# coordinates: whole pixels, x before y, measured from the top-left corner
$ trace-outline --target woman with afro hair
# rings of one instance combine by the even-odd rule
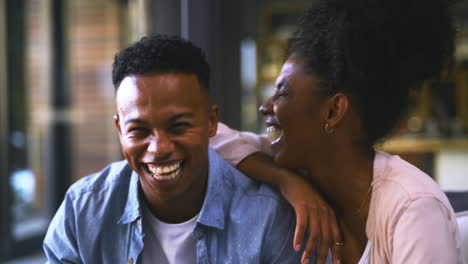
[[[309,230],[306,249],[303,262],[307,262],[316,243],[321,243],[316,254],[322,263],[331,248],[335,263],[402,263],[463,263],[460,237],[454,212],[447,198],[431,177],[397,156],[374,150],[375,144],[383,141],[393,130],[407,108],[412,89],[418,89],[424,81],[438,76],[440,72],[449,66],[453,56],[455,31],[450,10],[452,3],[442,0],[319,0],[303,15],[290,41],[286,60],[276,82],[276,91],[259,109],[266,118],[268,137],[245,132],[237,132],[221,125],[218,136],[212,143],[224,157],[235,164],[249,176],[278,185],[280,190],[297,212],[296,243],[300,245],[305,229]],[[276,169],[274,174],[264,163],[269,161],[258,150],[271,155],[276,164],[284,168],[298,168],[307,170],[307,178],[286,170]],[[327,204],[333,209],[328,211]]]

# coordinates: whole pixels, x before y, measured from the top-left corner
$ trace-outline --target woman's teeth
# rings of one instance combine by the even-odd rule
[[[282,130],[277,128],[273,126],[269,126],[266,131],[269,137],[272,142],[272,143],[276,143],[281,138],[282,134]]]
[[[180,169],[180,167],[181,161],[177,163],[172,165],[164,166],[159,166],[152,164],[148,164],[148,168],[154,178],[158,180],[167,180],[174,179],[177,175]]]

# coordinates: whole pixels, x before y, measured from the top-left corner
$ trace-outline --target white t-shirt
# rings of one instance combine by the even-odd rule
[[[368,239],[365,250],[362,256],[361,257],[360,262],[359,260],[358,264],[369,264],[370,262],[370,255],[371,247],[371,243]]]
[[[144,245],[141,256],[142,256],[142,264],[163,264],[189,263],[197,264],[196,241],[192,234],[195,227],[198,215],[186,222],[175,224],[171,224],[165,223],[153,216],[147,206],[143,206],[143,212],[142,217],[144,237],[143,239]]]

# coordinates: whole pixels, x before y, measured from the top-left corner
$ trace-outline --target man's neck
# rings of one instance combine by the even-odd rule
[[[150,209],[151,213],[161,221],[167,223],[180,223],[185,222],[193,218],[200,212],[204,202],[205,197],[207,190],[208,174],[206,171],[206,176],[203,181],[196,186],[191,186],[189,190],[185,194],[172,199],[161,199],[161,197],[151,195],[142,190],[143,197],[145,201],[146,205]]]
[[[166,201],[146,202],[148,207],[153,215],[161,221],[167,223],[180,223],[185,222],[191,219],[197,215],[201,210],[203,203],[204,197],[203,195],[202,199],[195,199],[197,200],[188,199],[181,201],[172,201],[168,202]]]

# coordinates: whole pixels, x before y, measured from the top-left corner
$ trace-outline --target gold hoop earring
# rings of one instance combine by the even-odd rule
[[[331,134],[333,132],[333,128],[330,128],[328,123],[326,123],[324,128],[326,133],[329,134]]]

